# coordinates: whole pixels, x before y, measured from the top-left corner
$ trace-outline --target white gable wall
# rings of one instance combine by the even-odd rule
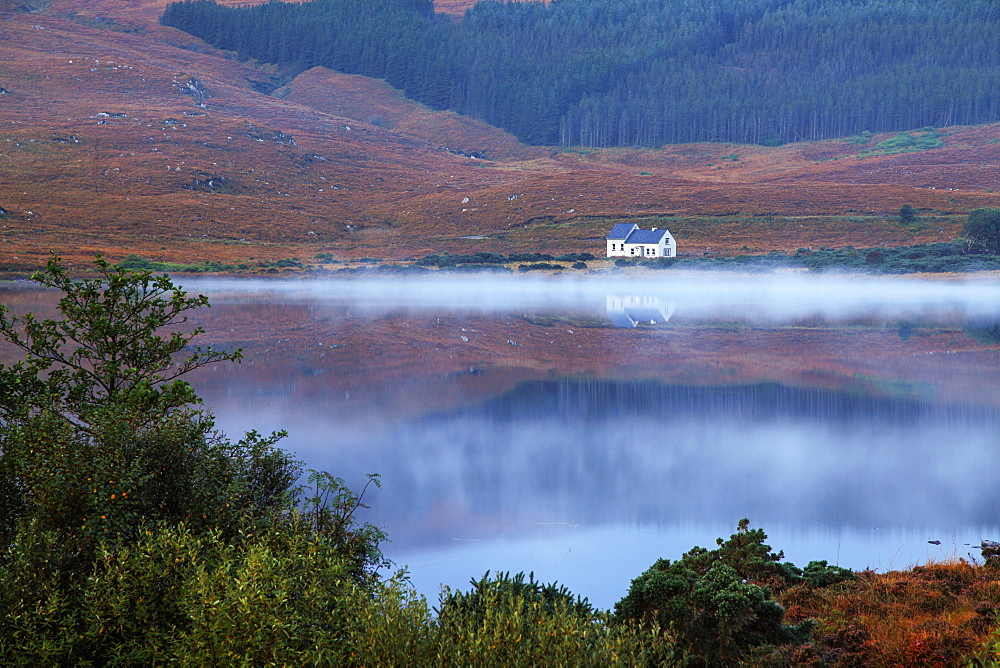
[[[631,233],[639,228],[637,224],[634,223],[630,224],[616,224],[611,232],[616,236],[613,239],[610,235],[607,239],[607,257],[627,255],[625,244],[627,238]]]
[[[607,241],[607,257],[622,256],[626,256],[625,243],[625,239],[613,239]]]

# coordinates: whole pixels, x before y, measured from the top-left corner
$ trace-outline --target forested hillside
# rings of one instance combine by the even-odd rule
[[[473,6],[459,23],[434,12],[430,0],[318,0],[300,4],[278,2],[232,9],[207,0],[187,0],[169,6],[161,20],[241,56],[299,71],[316,65],[382,79],[435,109],[451,109],[508,130],[527,143],[568,146],[656,146],[666,143],[717,141],[772,144],[932,126],[980,124],[1000,120],[1000,6],[992,0],[734,0],[557,0],[551,4],[483,1]]]

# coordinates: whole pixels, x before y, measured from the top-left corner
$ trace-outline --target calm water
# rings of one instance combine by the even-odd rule
[[[969,556],[982,538],[1000,539],[1000,489],[992,473],[1000,468],[1000,284],[988,281],[952,282],[668,274],[647,277],[593,276],[581,280],[472,276],[425,279],[283,282],[184,282],[189,290],[209,294],[214,308],[197,315],[208,343],[245,349],[245,363],[203,371],[195,382],[226,432],[289,430],[285,445],[313,468],[329,470],[358,488],[367,473],[381,473],[383,488],[368,493],[365,518],[389,532],[385,551],[434,602],[440,584],[461,587],[487,570],[532,571],[543,581],[557,580],[601,606],[610,607],[657,557],[676,558],[695,545],[710,546],[745,517],[767,530],[771,545],[800,566],[816,558],[853,568],[899,569],[925,560]],[[45,296],[7,289],[3,302],[45,312]]]

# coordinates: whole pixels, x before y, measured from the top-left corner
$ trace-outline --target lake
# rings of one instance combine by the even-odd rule
[[[770,544],[799,566],[818,559],[854,569],[891,569],[955,557],[978,558],[980,539],[1000,539],[1000,435],[1000,283],[990,279],[957,281],[829,276],[638,272],[551,278],[527,275],[461,274],[295,281],[178,279],[190,292],[207,294],[214,305],[191,318],[207,330],[200,342],[245,352],[244,363],[205,368],[192,380],[226,432],[288,430],[284,445],[312,468],[328,470],[359,490],[368,472],[381,474],[382,488],[368,490],[363,517],[389,533],[383,550],[434,603],[441,584],[462,588],[486,571],[532,571],[543,581],[557,580],[601,607],[611,607],[658,557],[675,559],[695,545],[713,547],[715,537],[728,537],[743,516],[768,533]],[[11,308],[51,314],[51,295],[8,285],[0,293]]]

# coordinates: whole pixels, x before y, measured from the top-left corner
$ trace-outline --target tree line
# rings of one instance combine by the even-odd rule
[[[410,97],[437,109],[450,109],[508,130],[529,144],[569,146],[656,146],[666,143],[713,141],[774,144],[921,127],[985,123],[1000,120],[1000,53],[994,36],[1000,24],[1000,8],[989,0],[974,0],[958,4],[945,0],[707,0],[696,4],[673,0],[560,0],[550,3],[479,1],[458,23],[433,11],[430,0],[319,0],[298,4],[272,2],[252,7],[222,7],[209,0],[186,0],[168,6],[161,20],[246,59],[278,64],[294,73],[315,66],[384,79]]]

